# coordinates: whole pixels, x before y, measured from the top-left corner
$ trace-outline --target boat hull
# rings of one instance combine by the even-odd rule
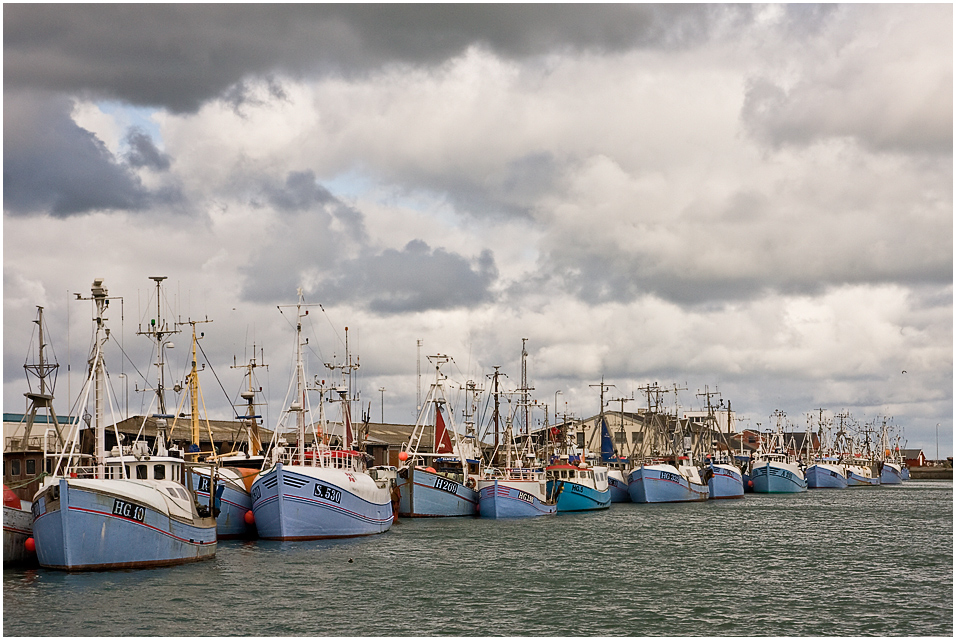
[[[849,487],[876,486],[880,485],[880,475],[874,475],[869,467],[864,467],[850,464],[847,468],[847,483]]]
[[[449,517],[476,516],[478,507],[478,491],[438,473],[433,473],[421,468],[413,467],[400,470],[397,480],[397,486],[400,494],[399,509],[399,517]]]
[[[259,475],[252,487],[253,510],[259,537],[274,540],[303,540],[356,537],[378,534],[387,531],[393,522],[392,506],[388,489],[378,487],[367,474],[331,468],[292,465],[286,466],[281,463]]]
[[[750,477],[755,493],[798,493],[807,491],[807,482],[803,473],[796,464],[767,461],[762,463],[755,463],[751,471]]]
[[[254,477],[258,472],[254,470],[224,467],[219,469],[219,479],[217,483],[217,493],[221,492],[218,499],[219,513],[216,517],[218,539],[235,539],[256,537],[256,524],[247,522],[246,515],[252,511],[252,500],[249,492],[244,485],[243,479],[246,474],[250,474]],[[191,475],[193,489],[199,497],[200,504],[208,504],[210,487],[210,469],[199,467],[194,469]]]
[[[610,493],[610,501],[614,503],[632,502],[628,490],[627,481],[623,471],[611,469],[609,473],[608,481]]]
[[[848,487],[846,475],[841,465],[817,463],[809,466],[806,470],[805,474],[808,488],[820,489],[824,488],[839,489],[844,489]]]
[[[608,509],[611,503],[611,493],[609,488],[603,491],[586,485],[566,480],[559,480],[547,482],[547,494],[556,496],[557,512],[571,512]]]
[[[733,465],[725,464],[714,464],[709,468],[714,474],[708,479],[709,499],[731,499],[742,498],[744,494],[744,490],[743,477],[741,471]]]
[[[25,546],[27,539],[31,537],[33,532],[33,515],[30,509],[30,503],[22,500],[20,508],[4,505],[3,512],[3,566],[13,566],[36,563],[36,554],[28,551]]]
[[[703,501],[709,499],[709,487],[705,484],[691,481],[679,472],[677,468],[671,465],[643,465],[632,470],[628,479],[629,494],[633,502],[642,503],[662,503]]]
[[[895,463],[884,462],[881,472],[880,479],[880,484],[889,485],[902,484],[903,480],[903,471],[901,466]]]
[[[484,518],[519,518],[552,515],[557,514],[557,505],[541,500],[537,493],[541,483],[536,480],[505,480],[496,479],[479,481],[479,515]]]
[[[179,519],[137,499],[149,489],[136,488],[136,493],[125,493],[122,480],[85,480],[82,485],[72,485],[70,479],[61,478],[58,483],[40,492],[34,502],[34,535],[38,560],[42,567],[74,571],[142,568],[175,565],[205,560],[215,557],[217,542],[215,522],[211,517],[190,522]]]

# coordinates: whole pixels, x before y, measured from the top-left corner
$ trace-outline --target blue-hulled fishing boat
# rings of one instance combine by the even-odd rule
[[[676,466],[667,461],[649,462],[642,461],[632,469],[628,479],[629,493],[632,501],[639,503],[657,503],[703,501],[709,499],[709,488],[696,467],[689,465]]]
[[[350,418],[350,396],[348,388],[338,389],[342,410],[342,433],[335,436],[338,441],[334,446],[325,420],[324,396],[320,395],[320,431],[316,432],[306,387],[306,377],[302,355],[302,340],[303,300],[300,289],[296,325],[295,371],[283,411],[266,456],[270,465],[258,475],[251,489],[254,517],[259,537],[276,540],[304,540],[363,536],[383,533],[391,527],[394,519],[390,480],[372,478],[367,471],[367,454],[357,449]],[[296,443],[291,447],[279,441],[280,435],[288,430],[291,422],[295,425]],[[307,416],[311,427],[312,443],[306,443]],[[347,357],[343,370],[355,367]]]
[[[847,488],[847,484],[846,467],[834,455],[820,457],[806,468],[805,473],[808,488],[818,489],[822,488],[843,489]]]
[[[478,506],[477,480],[480,476],[480,456],[475,433],[470,432],[462,436],[454,426],[453,411],[447,410],[449,427],[443,416],[448,406],[440,366],[449,361],[448,356],[429,356],[429,361],[435,363],[436,378],[427,395],[409,440],[399,454],[400,465],[397,475],[397,487],[400,494],[399,515],[405,517],[444,517],[476,515]]]
[[[105,325],[108,294],[100,278],[92,286],[96,329],[88,376],[76,405],[84,410],[92,394],[95,407],[93,415],[96,438],[96,454],[93,460],[78,454],[81,420],[73,420],[70,440],[56,458],[53,475],[47,478],[33,500],[34,536],[40,566],[71,571],[139,568],[180,564],[213,558],[217,548],[216,521],[209,505],[200,507],[190,487],[181,451],[165,448],[165,420],[160,417],[155,445],[151,451],[142,439],[125,446],[117,433],[118,444],[108,453],[105,449],[106,370],[103,352],[108,336]],[[158,316],[156,322],[148,333],[158,341],[160,363],[165,326]],[[161,381],[157,388],[160,416],[165,416]],[[157,307],[161,278],[153,278],[157,283]]]
[[[798,459],[790,452],[784,440],[782,424],[786,414],[781,411],[775,411],[772,415],[777,418],[777,430],[767,442],[761,443],[761,449],[755,455],[751,464],[750,475],[754,491],[758,493],[798,493],[807,491],[807,481],[803,470]]]
[[[476,481],[479,494],[479,515],[484,518],[520,518],[553,515],[557,514],[557,504],[553,497],[548,494],[544,468],[522,466],[522,459],[514,442],[511,417],[507,416],[504,438],[504,452],[493,451],[491,461],[500,460],[504,464],[499,467],[486,466],[482,470],[482,476]],[[494,408],[492,416],[496,435],[498,431],[499,411],[498,373],[497,367],[493,379],[493,390]]]
[[[726,499],[743,498],[744,492],[743,475],[739,467],[731,462],[732,458],[715,458],[709,458],[709,465],[704,471],[709,491],[709,499]]]
[[[560,459],[545,468],[547,494],[555,498],[558,512],[585,511],[607,509],[611,503],[611,497],[608,480],[608,468],[601,466],[589,466],[585,461],[573,465],[567,456],[563,456],[564,459]]]

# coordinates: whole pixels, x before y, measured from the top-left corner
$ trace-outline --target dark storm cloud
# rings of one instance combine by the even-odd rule
[[[137,177],[121,164],[94,134],[76,125],[70,116],[72,105],[70,99],[22,95],[4,97],[4,161],[3,176],[4,210],[18,215],[42,211],[61,217],[97,210],[139,210],[147,205],[150,196]]]
[[[474,45],[488,46],[503,56],[520,57],[570,49],[612,51],[638,47],[683,47],[707,38],[713,23],[747,19],[750,8],[724,5],[580,5],[576,4],[488,5],[483,4],[371,5],[345,3],[326,5],[297,4],[289,5],[60,5],[8,4],[4,6],[4,91],[35,88],[112,98],[138,105],[163,106],[175,112],[193,112],[205,101],[221,95],[240,102],[245,94],[238,88],[246,77],[282,73],[294,76],[331,72],[361,72],[390,63],[436,64]]]
[[[358,211],[340,200],[319,183],[315,173],[310,170],[290,172],[282,185],[267,183],[263,188],[263,192],[269,204],[282,212],[303,212],[320,208],[330,214],[329,222],[334,219],[342,228],[346,230],[350,240],[364,244],[368,238],[364,225],[364,216]]]
[[[168,155],[160,151],[155,145],[151,137],[138,127],[131,127],[125,137],[125,141],[129,148],[126,157],[127,163],[131,166],[139,168],[143,167],[158,171],[167,171],[170,166],[170,159]]]
[[[432,249],[422,240],[410,241],[402,250],[386,250],[377,255],[363,257],[343,263],[335,276],[316,291],[319,298],[334,303],[347,301],[377,313],[388,314],[473,307],[492,299],[490,288],[498,276],[492,252],[486,250],[473,262],[462,256],[440,248]]]

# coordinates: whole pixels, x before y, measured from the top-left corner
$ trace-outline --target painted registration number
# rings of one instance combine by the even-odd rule
[[[332,487],[327,486],[323,484],[317,483],[314,489],[314,495],[322,499],[340,504],[342,495],[341,491]]]
[[[119,499],[114,499],[112,511],[112,515],[117,516],[140,522],[145,522],[145,508]]]

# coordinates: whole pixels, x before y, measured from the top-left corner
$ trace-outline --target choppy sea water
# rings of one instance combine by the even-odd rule
[[[951,481],[911,481],[901,486],[812,491],[794,495],[749,494],[742,500],[666,505],[614,504],[608,511],[509,521],[477,519],[402,520],[387,533],[369,538],[314,542],[222,541],[214,561],[171,568],[116,572],[72,574],[41,569],[3,570],[3,636],[854,636],[953,636],[953,486]]]

